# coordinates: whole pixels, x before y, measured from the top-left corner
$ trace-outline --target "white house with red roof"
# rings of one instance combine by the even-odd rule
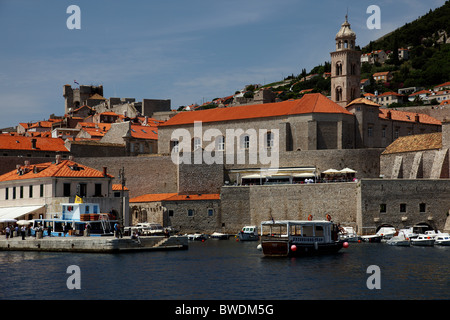
[[[0,176],[0,218],[18,219],[51,218],[60,213],[60,204],[73,202],[77,194],[84,202],[100,204],[101,213],[120,212],[121,198],[115,197],[113,191],[113,183],[114,176],[108,173],[106,167],[101,171],[79,164],[71,160],[63,160],[56,156],[56,161],[37,164],[26,162],[15,169]],[[124,221],[128,221],[128,206],[125,206],[124,215]]]

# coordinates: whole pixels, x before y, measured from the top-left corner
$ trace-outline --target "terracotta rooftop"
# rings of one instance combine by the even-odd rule
[[[424,114],[420,114],[413,112],[409,112],[396,110],[392,109],[380,108],[380,112],[379,117],[382,119],[389,119],[388,114],[390,111],[391,115],[391,119],[397,121],[415,122],[416,120],[416,115],[418,115],[418,117],[419,123],[428,124],[442,125],[442,122],[428,115]]]
[[[344,108],[319,93],[305,94],[301,99],[284,101],[283,102],[241,106],[225,108],[218,108],[205,110],[180,112],[176,115],[164,123],[160,125],[160,127],[176,125],[189,124],[199,121],[206,123],[209,122],[214,122],[240,120],[259,118],[285,116],[290,115],[316,113],[331,113],[352,114]]]
[[[112,187],[112,191],[121,191],[122,189],[122,185],[120,184],[113,184]],[[129,191],[129,187],[128,189],[125,185],[123,189],[125,191]]]
[[[82,165],[70,160],[62,160],[58,163],[54,162],[43,163],[39,164],[25,165],[17,169],[0,176],[0,181],[7,181],[31,179],[53,177],[78,178],[100,178],[105,177],[102,171],[101,171]],[[110,174],[106,174],[107,177],[112,178],[114,177]]]
[[[129,200],[130,203],[150,202],[167,201],[182,201],[215,200],[220,200],[220,194],[200,194],[184,195],[180,195],[176,193],[162,193],[160,194],[148,194],[136,197]]]
[[[442,133],[437,133],[424,134],[407,136],[400,137],[388,146],[382,154],[390,154],[408,152],[414,152],[421,151],[438,149],[442,148]]]
[[[150,202],[156,202],[164,200],[173,196],[177,195],[177,193],[162,193],[158,194],[147,194],[139,196],[129,199],[130,204],[131,203]]]
[[[158,138],[158,130],[157,125],[153,126],[131,125],[131,135],[133,138],[142,139],[150,139],[157,140]]]
[[[57,152],[55,151],[64,152],[68,152],[63,140],[59,138],[36,137],[16,136],[12,136],[8,134],[0,134],[0,149],[5,150],[23,150],[50,151]],[[32,139],[36,139],[36,148],[33,149],[32,144]]]

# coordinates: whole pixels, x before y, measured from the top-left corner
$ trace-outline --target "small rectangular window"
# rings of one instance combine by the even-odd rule
[[[424,203],[420,203],[419,205],[419,209],[420,213],[425,213],[426,211],[426,204]]]
[[[386,213],[386,204],[380,204],[380,213]]]
[[[63,196],[66,197],[70,197],[71,189],[70,191],[71,184],[69,183],[64,183],[63,186]]]
[[[192,209],[188,209],[188,216],[191,217],[194,215],[194,210]]]
[[[44,186],[42,183],[40,186],[40,197],[44,197]]]
[[[214,209],[209,208],[207,211],[208,215],[209,216],[213,216],[214,214]]]
[[[29,198],[33,198],[33,187],[31,184],[29,187]]]
[[[406,204],[402,203],[401,205],[400,203],[400,212],[405,213],[406,211]]]
[[[9,198],[9,188],[6,188],[5,191],[5,200],[8,200]]]
[[[174,210],[168,210],[168,215],[169,217],[173,217],[174,215]]]

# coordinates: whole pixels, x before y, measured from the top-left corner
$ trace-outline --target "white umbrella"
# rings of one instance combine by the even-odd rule
[[[12,219],[0,219],[0,223],[13,223],[17,221],[18,220]]]
[[[345,168],[340,171],[342,173],[356,173],[356,171],[352,169],[348,168]]]
[[[20,220],[16,222],[18,225],[27,225],[33,223],[33,221],[29,220]]]
[[[336,174],[341,173],[337,170],[333,169],[329,169],[323,172],[325,174]]]

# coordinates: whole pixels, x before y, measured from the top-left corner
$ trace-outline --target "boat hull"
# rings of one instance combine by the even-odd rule
[[[263,253],[265,256],[274,257],[296,257],[314,255],[330,254],[334,254],[341,250],[343,246],[343,242],[342,241],[324,244],[305,244],[291,243],[283,241],[265,241],[261,243]]]
[[[412,245],[415,246],[433,246],[435,241],[434,239],[420,240],[412,239],[411,242]]]
[[[242,241],[257,241],[259,238],[259,236],[254,234],[239,232],[238,235],[239,240]]]

